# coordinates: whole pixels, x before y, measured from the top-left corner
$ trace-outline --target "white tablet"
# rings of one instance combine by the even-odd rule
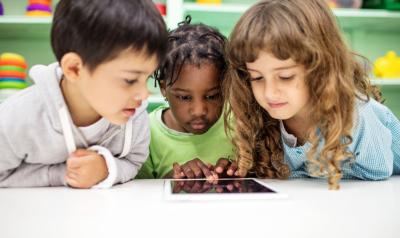
[[[186,200],[190,201],[203,200],[214,200],[245,199],[264,199],[287,198],[286,194],[280,192],[274,188],[259,180],[250,178],[232,178],[228,179],[220,179],[213,182],[209,182],[205,179],[173,179],[165,180],[164,185],[164,192],[166,200]]]

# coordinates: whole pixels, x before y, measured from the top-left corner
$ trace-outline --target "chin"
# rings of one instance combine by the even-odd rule
[[[207,130],[203,131],[191,131],[190,133],[197,135],[199,135],[203,134],[207,132]]]
[[[109,122],[115,125],[119,125],[120,126],[126,124],[128,122],[129,118],[106,118]]]
[[[197,130],[190,128],[190,130],[187,130],[188,132],[196,135],[200,135],[205,133],[209,130],[208,126],[207,128],[199,130]]]
[[[273,119],[280,120],[286,120],[291,118],[291,117],[290,115],[286,115],[274,113],[269,113],[269,114]]]

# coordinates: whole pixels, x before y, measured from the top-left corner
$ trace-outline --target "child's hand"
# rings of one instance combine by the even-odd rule
[[[237,161],[235,160],[230,160],[226,158],[220,158],[217,162],[217,163],[215,167],[214,172],[218,174],[218,177],[238,177],[239,175],[239,173],[237,169]]]
[[[189,178],[190,179],[197,178],[201,178],[205,177],[209,180],[213,180],[218,179],[218,178],[217,174],[213,171],[212,165],[207,165],[203,163],[204,162],[197,158],[194,159],[189,161],[182,165],[177,164],[179,163],[174,163],[173,165],[172,178],[177,179]]]
[[[97,184],[107,178],[108,174],[108,169],[105,161],[103,157],[97,153],[93,151],[79,149],[72,153],[70,159],[69,157],[66,163],[67,165],[66,180],[68,185],[75,188],[89,188]]]

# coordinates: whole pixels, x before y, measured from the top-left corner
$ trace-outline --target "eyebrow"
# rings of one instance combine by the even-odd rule
[[[171,89],[172,91],[177,92],[192,92],[190,90],[179,88],[174,88],[176,89]]]
[[[140,70],[123,70],[123,72],[134,74],[146,74],[148,73]]]
[[[288,69],[293,68],[298,66],[298,64],[293,64],[295,65],[286,66],[278,67],[273,69],[274,71]],[[259,71],[249,68],[246,69],[249,71],[259,72]]]
[[[176,89],[172,89],[172,91],[177,92],[191,92],[191,90],[180,88],[174,88]],[[206,91],[208,92],[213,91],[219,89],[219,86],[216,86],[212,88],[208,90]]]

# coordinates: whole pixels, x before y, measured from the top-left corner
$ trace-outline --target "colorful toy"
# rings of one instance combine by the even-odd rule
[[[25,80],[26,76],[26,72],[27,66],[24,57],[18,54],[12,53],[4,53],[0,55],[0,90],[1,98],[5,98],[4,94],[3,89],[14,89],[7,91],[7,95],[14,90],[26,88],[28,85]]]
[[[162,16],[165,16],[166,14],[166,5],[163,3],[155,3],[156,6]]]
[[[52,12],[51,5],[51,0],[29,0],[28,7],[27,5],[26,11],[26,15],[29,16],[39,16],[37,17],[51,16]]]
[[[394,51],[390,51],[383,57],[381,57],[377,59],[374,63],[374,73],[376,77],[381,78],[389,79],[392,78],[400,78],[400,57],[397,57],[396,53]]]
[[[0,16],[3,15],[4,15],[4,9],[1,1],[0,4]]]
[[[363,1],[361,0],[326,0],[328,4],[331,8],[360,8],[361,6]]]

